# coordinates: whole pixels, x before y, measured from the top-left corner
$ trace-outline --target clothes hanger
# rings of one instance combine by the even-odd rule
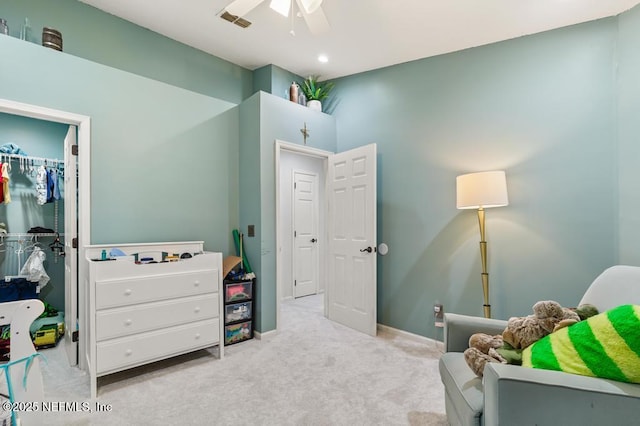
[[[64,246],[61,242],[58,233],[56,233],[56,237],[52,243],[48,245],[52,251],[61,255],[64,255],[63,248],[64,250]]]
[[[38,239],[38,236],[36,235],[32,235],[30,238],[30,244],[24,247],[23,250],[25,252],[33,249],[36,247],[40,248],[41,244]]]

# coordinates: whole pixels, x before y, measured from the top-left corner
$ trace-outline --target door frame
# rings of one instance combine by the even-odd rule
[[[70,125],[75,125],[77,129],[77,143],[79,147],[78,164],[78,197],[77,201],[78,221],[78,271],[77,282],[78,320],[85,328],[87,324],[86,299],[87,295],[83,283],[87,274],[87,265],[84,261],[85,253],[85,246],[89,245],[91,240],[90,233],[90,157],[91,121],[89,116],[82,115],[5,99],[0,99],[0,112],[10,114]],[[81,330],[78,343],[78,365],[81,369],[86,370],[86,358],[81,355],[86,353],[86,330]]]
[[[274,144],[275,154],[275,197],[276,231],[276,331],[279,329],[281,305],[281,272],[284,266],[284,260],[281,253],[282,246],[281,235],[282,227],[281,220],[280,201],[281,197],[280,190],[281,177],[280,164],[281,151],[287,151],[296,154],[314,157],[323,160],[324,174],[326,180],[327,166],[329,157],[335,153],[332,152],[296,144],[276,139]],[[320,249],[319,256],[321,259],[326,258],[326,249],[327,245],[323,243],[323,248]],[[326,303],[327,290],[325,285],[325,290],[323,296]],[[326,190],[322,201],[326,203]],[[326,240],[327,235],[322,235],[323,240]],[[325,315],[326,317],[326,304],[324,302]]]

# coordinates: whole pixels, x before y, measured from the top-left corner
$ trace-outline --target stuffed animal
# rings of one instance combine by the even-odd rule
[[[482,377],[486,362],[495,362],[521,365],[522,358],[521,353],[527,347],[555,331],[581,321],[582,317],[587,318],[597,313],[597,309],[592,305],[583,305],[575,309],[564,308],[558,303],[554,301],[540,301],[533,305],[533,314],[523,317],[513,317],[508,320],[507,326],[501,335],[492,336],[482,333],[473,334],[469,341],[469,347],[464,353],[465,359],[468,365],[477,376]]]

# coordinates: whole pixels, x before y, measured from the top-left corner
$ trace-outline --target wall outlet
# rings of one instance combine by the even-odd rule
[[[444,327],[444,312],[443,305],[438,303],[434,305],[434,314],[435,326],[438,327]]]

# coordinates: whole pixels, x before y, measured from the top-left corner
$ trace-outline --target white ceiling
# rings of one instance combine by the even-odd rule
[[[243,29],[222,19],[218,15],[232,0],[80,0],[85,3],[166,36],[252,70],[268,64],[274,64],[302,76],[318,73],[323,80],[338,77],[535,33],[619,14],[638,4],[640,0],[324,0],[322,6],[331,26],[331,32],[316,36],[310,34],[302,18],[286,18],[269,8],[270,0],[266,0],[243,17],[253,24]],[[318,54],[326,54],[330,61],[324,64],[317,62]],[[290,35],[292,20],[296,36]]]

